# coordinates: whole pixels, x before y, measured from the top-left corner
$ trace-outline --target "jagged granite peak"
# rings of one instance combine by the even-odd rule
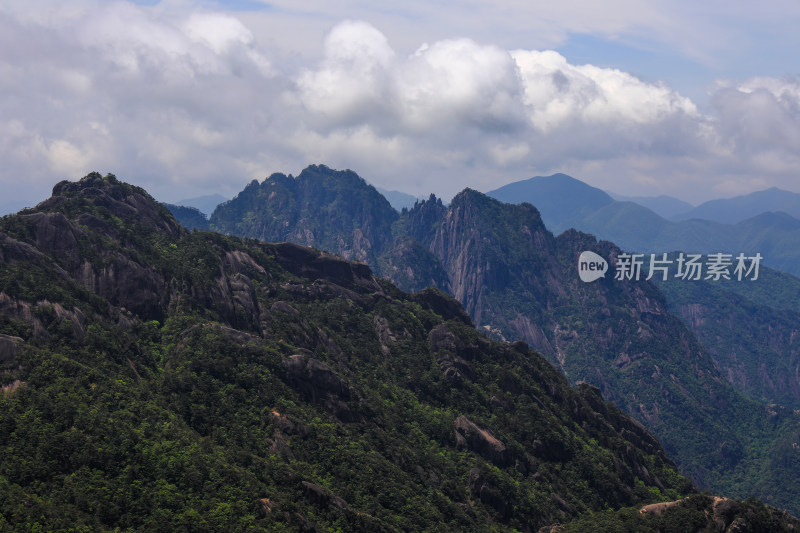
[[[548,276],[532,276],[510,266],[512,261],[520,261],[529,266],[552,270],[557,269],[553,236],[546,229],[536,208],[529,204],[514,205],[504,204],[472,189],[466,189],[454,197],[448,208],[430,200],[408,212],[407,227],[419,228],[414,234],[441,262],[449,277],[451,294],[464,305],[478,326],[502,327],[508,331],[505,322],[510,319],[495,298],[499,294],[510,290],[524,294],[545,305],[546,292],[541,284]],[[525,338],[530,343],[534,338]]]
[[[50,212],[36,211],[0,218],[0,271],[0,337],[6,366],[0,374],[0,452],[0,516],[15,529],[140,529],[418,531],[533,531],[591,512],[676,499],[694,492],[653,436],[587,386],[575,391],[557,370],[524,343],[501,344],[478,333],[457,301],[432,288],[410,296],[372,274],[368,266],[295,244],[272,244],[203,232],[186,232],[167,215],[163,226],[140,225],[103,211],[109,197],[144,212],[160,207],[143,196],[137,200],[109,180],[89,187],[60,186],[57,205],[70,213],[50,222],[82,235],[56,254],[51,241],[38,239],[33,218]],[[94,216],[129,240],[123,248],[103,226],[77,223]],[[155,289],[136,276],[150,273]]]
[[[275,173],[260,183],[253,181],[235,198],[218,206],[210,220],[211,228],[220,232],[255,238],[270,242],[289,241],[330,251],[348,259],[363,261],[374,267],[380,254],[392,244],[391,227],[399,215],[385,198],[373,187],[351,170],[337,171],[322,165],[310,165],[296,177]]]
[[[429,198],[415,203],[411,209],[403,213],[401,220],[404,233],[414,240],[421,243],[426,243],[432,230],[440,223],[442,216],[447,210],[440,199],[432,193]]]

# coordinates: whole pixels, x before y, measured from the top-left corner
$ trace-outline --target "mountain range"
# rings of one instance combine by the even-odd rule
[[[167,210],[144,191],[107,175],[91,174],[79,181],[57,183],[51,198],[30,209],[0,219],[0,520],[3,530],[250,531],[657,531],[792,531],[800,521],[751,499],[743,502],[700,494],[676,469],[663,447],[643,426],[603,399],[601,390],[585,382],[573,388],[555,368],[523,342],[501,343],[479,333],[461,304],[434,287],[408,294],[373,274],[368,266],[297,244],[265,242],[182,228]],[[669,330],[681,355],[694,341],[663,308],[655,286],[604,282],[582,288],[558,273],[586,245],[613,257],[614,248],[573,231],[554,239],[531,206],[512,207],[518,221],[497,219],[507,207],[474,191],[465,191],[447,208],[434,198],[416,207],[412,220],[394,220],[391,226],[431,237],[430,254],[443,254],[447,269],[463,260],[479,269],[454,282],[454,287],[471,288],[470,276],[479,274],[496,287],[515,285],[518,272],[493,264],[502,245],[485,241],[510,230],[527,243],[517,259],[537,261],[544,277],[532,291],[558,310],[557,294],[606,299],[625,343]],[[296,221],[315,229],[309,205],[277,200],[278,195],[337,202],[340,184],[312,192],[289,184],[286,177],[271,181],[277,193],[269,205],[295,210]],[[314,166],[305,178],[319,186],[335,178],[350,186],[360,183],[351,175]],[[685,403],[678,377],[652,380]],[[357,219],[382,224],[381,219],[363,212],[333,219],[346,226]],[[787,415],[778,411],[753,423],[776,427]],[[285,228],[285,218],[273,224],[245,224],[256,231]],[[461,226],[483,221],[495,223],[475,235]],[[577,322],[560,335],[576,343]],[[691,363],[696,372],[703,365],[700,351]],[[662,373],[681,371],[664,360]],[[587,306],[575,322],[597,312]],[[358,243],[339,242],[358,255]],[[369,186],[363,186],[362,198],[372,198]],[[463,249],[474,250],[474,259],[463,257]],[[603,341],[587,337],[583,346]],[[733,453],[725,440],[722,454]],[[318,234],[330,238],[331,227]]]
[[[800,218],[800,194],[772,187],[768,189],[732,198],[711,200],[691,209],[673,215],[673,220],[703,219],[728,224],[734,224],[766,212],[784,212],[795,218]]]
[[[800,218],[800,194],[772,187],[768,189],[730,198],[711,200],[695,206],[681,200],[665,195],[654,197],[633,197],[613,193],[609,193],[614,200],[632,202],[649,209],[665,219],[676,221],[699,219],[726,224],[734,224],[767,212],[784,212],[795,218]]]
[[[692,205],[676,198],[665,195],[655,196],[657,197],[627,196],[609,192],[608,194],[615,200],[632,202],[651,210],[660,216],[667,219],[672,219],[685,213],[694,208]],[[769,211],[769,208],[764,211]]]
[[[579,281],[576,274],[577,257],[584,250],[594,251],[614,265],[621,251],[617,246],[571,229],[555,236],[545,227],[545,216],[567,218],[591,213],[586,206],[615,205],[614,200],[601,191],[588,189],[572,178],[556,176],[552,193],[565,181],[575,194],[540,202],[542,212],[529,203],[507,204],[467,188],[446,205],[434,196],[398,214],[379,193],[351,171],[337,172],[321,165],[308,167],[296,177],[276,174],[259,183],[254,181],[231,201],[218,207],[209,220],[212,230],[269,241],[289,240],[362,261],[405,290],[415,291],[432,284],[453,295],[462,304],[480,330],[500,340],[523,340],[555,364],[572,383],[588,382],[600,389],[604,396],[654,431],[683,472],[704,488],[739,497],[754,495],[795,512],[800,508],[800,496],[795,481],[800,473],[796,447],[800,416],[790,408],[763,404],[763,394],[771,394],[769,387],[747,388],[738,380],[727,381],[730,373],[701,342],[654,283],[603,279],[590,285]],[[763,369],[767,377],[786,368],[783,363]],[[579,206],[569,202],[579,194]]]
[[[528,202],[542,207],[542,216],[546,226],[556,233],[572,228],[588,232],[602,239],[608,240],[629,251],[656,253],[677,251],[707,253],[760,254],[764,257],[764,264],[795,275],[800,275],[800,220],[782,211],[762,212],[763,208],[785,208],[795,213],[792,206],[796,200],[800,207],[800,195],[775,189],[732,199],[709,202],[689,211],[697,215],[704,214],[738,222],[730,223],[694,218],[678,221],[667,220],[653,211],[634,202],[615,200],[605,192],[562,174],[546,177],[537,177],[509,184],[493,191],[487,192],[488,196],[512,203]],[[777,202],[782,197],[786,202]]]
[[[16,531],[40,529],[382,531],[417,530],[618,531],[699,531],[720,526],[729,531],[791,531],[800,522],[758,502],[697,495],[667,456],[673,448],[684,469],[704,485],[729,488],[726,495],[757,494],[782,507],[794,506],[796,419],[785,409],[748,402],[725,384],[691,334],[668,310],[656,286],[603,280],[590,286],[574,280],[577,251],[589,248],[614,261],[620,250],[573,230],[553,238],[534,207],[506,205],[465,189],[448,207],[433,196],[405,213],[384,219],[386,204],[356,175],[315,165],[297,177],[281,176],[251,185],[211,219],[235,224],[234,207],[248,206],[274,218],[262,224],[250,213],[239,227],[318,239],[377,262],[411,284],[421,281],[418,271],[430,272],[466,302],[486,334],[497,337],[527,330],[576,385],[575,389],[524,342],[498,343],[479,333],[461,304],[433,287],[405,294],[366,267],[311,248],[185,230],[143,190],[99,174],[56,185],[52,197],[35,208],[0,219],[0,442],[0,523]],[[666,450],[639,424],[602,399],[603,390],[665,436]],[[320,228],[314,211],[336,223]],[[265,195],[270,209],[247,197]],[[392,239],[374,232],[388,223]]]

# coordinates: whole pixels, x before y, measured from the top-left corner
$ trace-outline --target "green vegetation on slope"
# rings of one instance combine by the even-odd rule
[[[433,196],[404,213],[393,223],[391,236],[397,248],[388,247],[378,262],[378,271],[405,289],[417,290],[429,280],[452,294],[463,304],[480,329],[499,339],[523,339],[560,368],[572,383],[585,381],[599,387],[607,397],[657,434],[683,471],[701,486],[729,496],[744,497],[752,495],[800,513],[800,494],[796,481],[800,474],[795,445],[799,441],[800,419],[790,410],[766,406],[746,397],[732,386],[690,329],[671,313],[663,294],[649,282],[616,282],[610,279],[590,284],[579,282],[574,267],[582,250],[593,250],[612,260],[621,250],[609,243],[599,243],[590,236],[570,230],[556,238],[544,227],[538,209],[529,204],[505,205],[475,191],[464,190],[447,207]],[[630,203],[613,203],[600,209],[618,230],[640,235],[643,224],[680,241],[709,238],[705,223],[685,222],[679,235],[668,229],[668,223],[651,212],[647,218],[630,218],[643,209]],[[330,171],[317,183],[320,187],[341,191],[340,178],[362,194],[365,184]],[[763,220],[750,225],[752,232],[741,231],[751,242],[761,237],[758,228],[771,221]],[[792,298],[777,296],[775,290],[763,290],[759,298],[790,303]],[[324,216],[290,226],[299,229],[323,223]],[[594,198],[600,204],[611,201],[600,191]]]
[[[261,531],[529,531],[587,513],[678,498],[692,491],[651,434],[601,398],[588,384],[573,390],[553,367],[522,343],[503,345],[479,335],[457,303],[432,288],[411,296],[374,277],[366,267],[291,244],[273,245],[183,229],[143,191],[93,173],[77,184],[63,182],[54,188],[54,196],[34,210],[0,219],[0,350],[4,367],[0,381],[0,530]]]

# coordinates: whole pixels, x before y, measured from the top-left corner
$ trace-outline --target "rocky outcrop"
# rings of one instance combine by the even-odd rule
[[[85,259],[74,274],[77,281],[89,290],[103,297],[117,307],[123,307],[146,320],[163,320],[163,310],[169,302],[168,285],[163,277],[154,267],[144,265],[118,252],[114,257],[108,260],[106,264],[96,266]]]
[[[185,232],[165,207],[156,202],[148,193],[141,188],[119,182],[116,177],[110,174],[104,177],[97,173],[91,173],[77,182],[63,181],[54,186],[51,198],[38,205],[36,210],[45,211],[61,211],[60,207],[67,206],[72,198],[79,196],[84,205],[91,205],[94,210],[112,214],[131,226],[157,230],[175,238]]]
[[[58,261],[62,268],[70,272],[74,271],[80,263],[78,242],[86,239],[86,233],[75,224],[70,221],[60,212],[39,212],[27,215],[21,215],[22,222],[33,226],[36,248],[43,251]]]
[[[302,486],[306,497],[318,506],[326,508],[330,506],[333,506],[344,510],[349,508],[349,506],[345,500],[335,495],[323,487],[319,485],[306,481],[302,481]]]
[[[280,243],[273,245],[272,250],[278,263],[284,268],[293,274],[313,280],[319,279],[328,281],[345,288],[356,292],[371,291],[380,291],[381,287],[374,278],[372,272],[368,266],[364,264],[350,262],[336,256],[292,243]]]
[[[283,360],[287,383],[310,401],[322,404],[338,418],[344,422],[351,422],[356,420],[356,416],[351,410],[347,403],[353,395],[347,382],[329,366],[312,355],[300,354],[295,354]]]
[[[467,449],[476,453],[498,465],[505,466],[510,463],[510,455],[503,442],[496,438],[487,430],[478,426],[466,417],[461,415],[454,421],[456,444],[457,448],[462,449]]]
[[[391,329],[389,322],[384,316],[376,315],[373,320],[373,325],[380,341],[382,354],[386,356],[391,355],[391,346],[395,344],[399,339],[407,339],[411,337],[408,331],[404,329],[401,331],[395,331]]]
[[[636,444],[630,453],[598,408],[576,394],[561,377],[523,342],[502,346],[477,333],[458,302],[433,289],[409,296],[373,276],[367,265],[350,263],[325,253],[289,244],[265,244],[201,232],[185,233],[173,243],[168,234],[138,234],[116,214],[82,204],[85,198],[62,196],[75,203],[57,204],[68,225],[83,219],[78,276],[63,285],[65,298],[31,303],[6,295],[0,303],[13,316],[32,315],[54,343],[30,342],[25,349],[42,349],[42,359],[54,354],[60,343],[73,343],[63,357],[77,356],[77,365],[58,365],[62,384],[72,391],[72,367],[88,372],[84,385],[106,377],[111,391],[136,393],[122,397],[159,410],[171,424],[158,426],[190,443],[200,439],[193,451],[220,464],[209,474],[217,480],[243,482],[253,511],[276,516],[300,511],[329,528],[377,531],[364,511],[374,509],[406,530],[428,529],[440,517],[446,517],[448,530],[482,530],[494,524],[501,528],[536,527],[562,512],[571,515],[641,502],[645,491],[614,494],[613,487],[634,485],[619,480],[628,462],[644,464]],[[101,419],[126,427],[125,442],[162,437],[133,427],[130,414],[117,418],[121,404],[101,389],[93,395],[64,394],[67,402],[106,402]],[[138,469],[135,453],[107,459],[112,471]],[[682,494],[673,471],[655,460],[646,465]],[[86,437],[74,441],[91,451],[103,441],[89,424],[82,425]],[[198,478],[175,475],[178,489],[202,485],[203,465]],[[91,320],[91,344],[79,347],[69,336],[79,337]],[[128,247],[111,242],[91,228],[137,242]],[[169,446],[162,451],[185,462],[196,459]],[[154,316],[151,305],[168,317],[163,325],[144,321]],[[408,519],[409,507],[425,504],[419,518]],[[612,458],[614,465],[594,470],[592,462]],[[264,527],[292,528],[289,518],[285,523],[264,523]],[[352,514],[337,492],[357,505]],[[31,256],[46,263],[57,259],[35,253]],[[413,499],[421,487],[432,498]],[[92,369],[99,357],[106,376]],[[636,428],[617,424],[624,431],[636,435]],[[15,244],[17,256],[30,251]],[[77,403],[68,406],[73,413],[83,408]],[[10,319],[3,326],[22,327]],[[586,510],[579,505],[588,492]]]
[[[791,532],[800,530],[800,521],[783,511],[750,500],[743,502],[717,496],[693,495],[674,501],[656,503],[644,506],[639,510],[641,517],[660,517],[656,523],[669,523],[670,515],[676,516],[680,513],[686,514],[694,513],[693,531],[714,531],[722,533],[779,532]]]
[[[33,339],[45,339],[50,337],[49,329],[54,329],[63,323],[68,324],[67,329],[75,340],[82,340],[86,332],[88,321],[82,311],[77,306],[70,310],[57,303],[52,303],[46,299],[33,304],[12,297],[0,291],[0,314],[12,317],[30,325]]]
[[[29,244],[15,239],[0,231],[0,261],[11,263],[18,262],[49,263],[49,259],[40,250]]]
[[[22,321],[30,325],[32,329],[32,335],[36,338],[45,338],[49,336],[46,327],[37,315],[33,311],[34,305],[10,296],[4,292],[0,292],[0,314],[8,316]]]
[[[427,288],[411,296],[413,300],[418,302],[423,305],[430,308],[445,320],[449,320],[453,319],[458,320],[470,326],[473,326],[473,321],[459,302],[447,294],[435,288]]]
[[[0,366],[10,366],[16,363],[16,359],[19,347],[19,344],[23,342],[22,338],[1,334],[0,335]]]
[[[477,468],[473,468],[470,472],[469,481],[469,488],[472,496],[487,506],[494,509],[497,513],[506,518],[512,515],[514,505],[513,501],[490,481],[486,476],[482,475]]]
[[[424,246],[408,236],[400,236],[392,244],[378,259],[378,274],[392,281],[397,287],[409,292],[417,292],[429,287],[435,287],[445,291],[450,291],[450,283],[448,275],[443,268],[439,259]]]
[[[466,360],[472,360],[480,353],[481,347],[489,344],[489,341],[484,337],[477,336],[477,342],[470,342],[454,332],[448,324],[441,324],[430,330],[428,336],[428,340],[431,352],[441,356],[443,351],[449,353],[459,359]]]

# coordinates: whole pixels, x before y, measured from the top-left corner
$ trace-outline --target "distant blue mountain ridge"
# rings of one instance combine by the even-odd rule
[[[546,226],[556,234],[574,228],[612,242],[627,250],[653,253],[677,251],[700,253],[762,253],[764,264],[791,274],[800,275],[800,194],[772,189],[734,198],[710,201],[675,217],[681,220],[669,220],[655,211],[636,202],[615,200],[607,193],[563,173],[544,177],[536,177],[512,183],[486,193],[490,197],[509,203],[529,202],[539,209]]]
[[[800,194],[772,187],[768,189],[733,198],[712,200],[678,214],[672,217],[676,221],[696,218],[730,224],[736,223],[766,212],[784,212],[796,218],[800,218]]]
[[[609,193],[616,201],[628,201],[636,203],[653,211],[664,218],[672,219],[685,213],[694,208],[691,204],[676,198],[670,196],[664,195],[653,197],[638,196],[632,197],[609,192]]]
[[[218,194],[214,194],[210,195],[206,195],[198,197],[181,200],[176,203],[176,205],[188,207],[193,207],[197,209],[208,218],[213,212],[216,206],[230,199]]]
[[[404,192],[393,190],[387,190],[376,186],[376,190],[388,200],[390,204],[395,210],[400,211],[404,208],[411,209],[419,199],[412,195]]]

